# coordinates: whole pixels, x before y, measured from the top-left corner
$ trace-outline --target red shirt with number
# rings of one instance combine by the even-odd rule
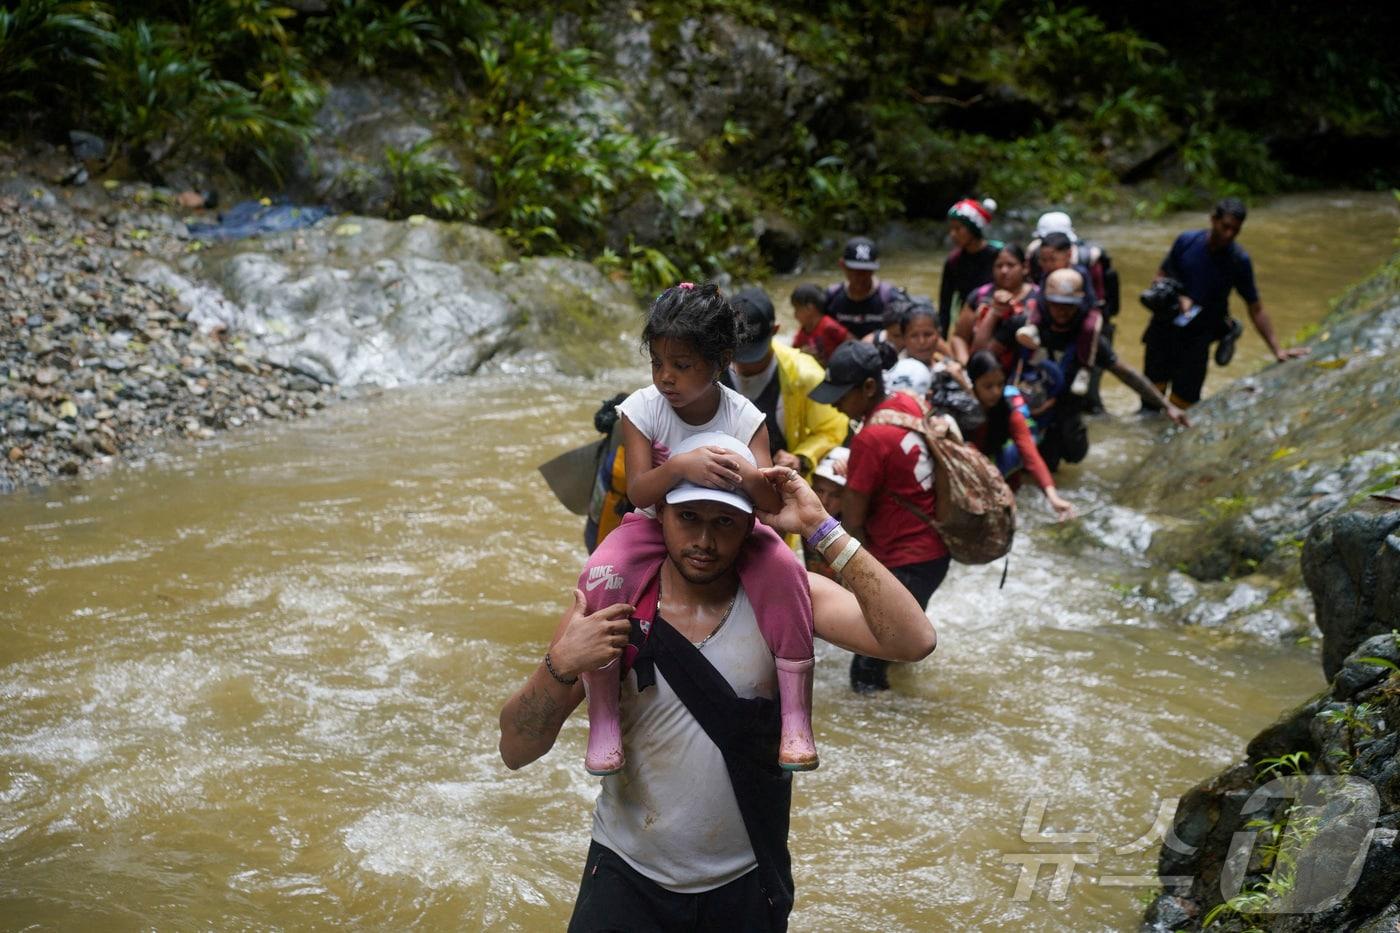
[[[936,531],[893,498],[890,493],[897,493],[930,517],[934,514],[933,463],[921,435],[893,425],[869,424],[871,415],[883,409],[893,409],[921,418],[923,411],[915,398],[902,392],[894,392],[867,414],[866,423],[851,441],[847,477],[847,488],[869,495],[870,501],[865,525],[866,543],[872,553],[885,567],[896,567],[935,560],[949,555],[946,546]]]

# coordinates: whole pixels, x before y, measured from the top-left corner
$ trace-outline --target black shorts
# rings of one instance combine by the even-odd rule
[[[1211,344],[1214,338],[1213,328],[1201,327],[1180,328],[1171,323],[1154,321],[1147,329],[1142,339],[1145,345],[1144,372],[1149,381],[1159,385],[1168,383],[1170,392],[1189,404],[1198,403],[1208,368]]]
[[[661,933],[720,930],[742,933],[768,933],[771,929],[767,900],[761,889],[756,869],[721,887],[694,895],[671,892],[639,873],[608,848],[592,840],[574,910],[568,929],[569,933]]]

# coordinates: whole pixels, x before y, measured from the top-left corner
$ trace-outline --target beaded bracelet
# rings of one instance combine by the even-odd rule
[[[566,679],[557,673],[553,667],[551,661],[550,653],[548,651],[544,658],[544,664],[551,677],[561,684],[567,686],[571,686],[577,683],[579,678],[576,676],[570,679]]]
[[[820,551],[821,547],[820,543],[835,528],[839,527],[839,520],[834,517],[828,516],[828,518],[821,523],[818,528],[811,536],[807,538],[807,543],[814,549]]]
[[[831,561],[830,566],[833,572],[840,573],[849,562],[860,547],[860,543],[855,537],[851,537],[846,545],[835,559]]]

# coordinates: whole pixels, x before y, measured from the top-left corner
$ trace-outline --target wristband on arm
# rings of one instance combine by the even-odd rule
[[[851,559],[861,546],[860,542],[852,536],[849,539],[846,545],[835,559],[830,562],[831,569],[838,574],[842,572]]]
[[[813,534],[806,539],[809,546],[820,553],[825,544],[831,543],[825,540],[834,530],[840,528],[839,520],[833,517],[828,516]]]

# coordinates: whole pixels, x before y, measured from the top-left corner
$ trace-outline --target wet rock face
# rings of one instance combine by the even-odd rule
[[[295,192],[302,200],[333,205],[338,209],[364,213],[384,213],[392,197],[392,185],[385,158],[385,148],[405,150],[433,136],[432,124],[447,105],[439,93],[418,79],[396,82],[388,78],[361,76],[331,84],[315,121],[315,130],[310,147],[300,156],[291,176]]]
[[[1354,508],[1340,511],[1321,520],[1311,529],[1302,553],[1303,574],[1314,596],[1319,626],[1323,633],[1323,670],[1329,678],[1337,675],[1345,658],[1365,639],[1400,628],[1400,503],[1370,498]]]
[[[743,149],[745,159],[767,160],[785,144],[795,123],[810,121],[841,89],[778,45],[770,34],[720,12],[686,19],[665,32],[653,22],[636,22],[620,7],[589,40],[603,55],[608,71],[618,77],[629,124],[644,132],[662,132],[676,137],[693,149],[722,136],[728,123],[743,127],[750,134]],[[562,41],[585,41],[574,33],[578,24],[560,23]]]
[[[1182,800],[1159,860],[1160,875],[1189,878],[1189,889],[1161,893],[1145,915],[1142,930],[1199,929],[1201,920],[1232,892],[1255,890],[1268,898],[1265,908],[1247,901],[1218,917],[1226,929],[1260,928],[1275,931],[1393,930],[1400,911],[1400,650],[1400,637],[1386,624],[1383,632],[1357,639],[1358,606],[1374,606],[1379,599],[1367,599],[1389,572],[1378,569],[1375,542],[1394,542],[1400,511],[1381,503],[1349,509],[1320,523],[1303,556],[1318,604],[1319,624],[1328,637],[1325,653],[1336,653],[1343,644],[1336,631],[1350,639],[1348,653],[1329,663],[1330,688],[1282,717],[1248,743],[1245,759],[1192,789]],[[1258,835],[1268,824],[1293,827],[1287,860],[1270,854],[1269,839]],[[1231,846],[1253,838],[1247,863],[1230,860]],[[1295,799],[1307,804],[1303,810],[1289,809]],[[1293,784],[1272,784],[1276,776]]]
[[[1331,689],[1281,718],[1248,744],[1247,758],[1185,794],[1159,858],[1159,874],[1185,880],[1181,887],[1162,893],[1145,913],[1143,931],[1192,930],[1230,894],[1253,890],[1268,903],[1249,900],[1217,917],[1222,929],[1259,929],[1321,933],[1345,929],[1394,929],[1379,922],[1395,916],[1400,899],[1400,850],[1396,845],[1400,816],[1400,738],[1395,723],[1400,720],[1400,675],[1367,659],[1373,656],[1400,659],[1395,636],[1388,634],[1367,641],[1348,657]],[[1286,829],[1288,859],[1280,860],[1273,854],[1271,825]],[[1300,754],[1298,766],[1270,767],[1282,757]]]
[[[82,205],[28,177],[14,177],[7,186],[26,197],[0,196],[0,493],[69,476],[85,476],[120,459],[141,458],[169,439],[201,439],[260,419],[301,417],[355,387],[411,384],[471,373],[490,360],[494,366],[582,373],[618,364],[636,345],[621,335],[636,330],[639,312],[631,291],[586,262],[549,258],[517,260],[497,235],[472,225],[349,217],[324,221],[317,227],[205,249],[189,237],[170,193],[135,185],[88,191]]]
[[[306,230],[228,245],[202,254],[197,268],[188,271],[154,260],[136,270],[141,280],[169,288],[192,306],[192,318],[220,322],[255,341],[268,360],[325,381],[349,385],[397,386],[471,374],[490,358],[522,346],[521,329],[540,328],[540,343],[551,343],[573,372],[609,363],[611,346],[598,340],[600,333],[614,333],[637,313],[629,293],[588,264],[563,259],[510,261],[510,251],[499,237],[481,228],[422,219],[400,222],[348,216]]]

